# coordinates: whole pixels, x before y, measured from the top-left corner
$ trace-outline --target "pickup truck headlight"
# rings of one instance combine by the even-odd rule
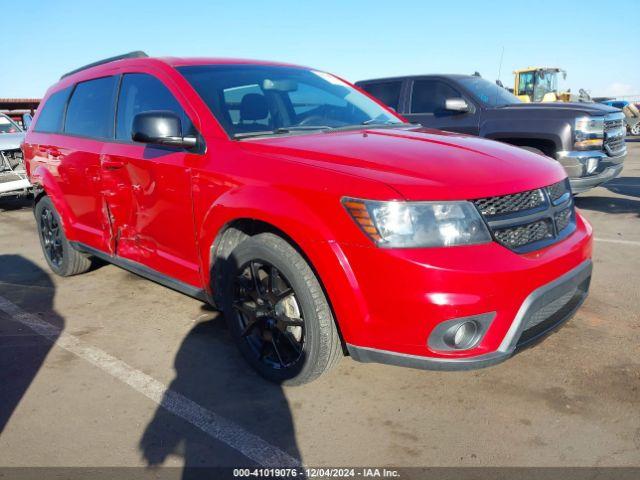
[[[580,117],[575,120],[574,130],[575,140],[574,146],[575,150],[599,150],[603,148],[604,130],[604,117]]]
[[[370,238],[380,247],[395,248],[438,247],[486,243],[492,240],[486,226],[475,207],[469,202],[426,202],[376,201],[345,198],[343,204],[352,217],[364,232]]]

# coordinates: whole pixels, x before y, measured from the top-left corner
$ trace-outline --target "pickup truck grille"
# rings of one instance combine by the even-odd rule
[[[569,183],[567,179],[543,188],[502,196],[477,199],[473,202],[487,224],[494,239],[502,245],[518,253],[524,253],[543,248],[559,241],[571,234],[575,229],[575,212]]]
[[[625,139],[626,131],[623,112],[606,115],[604,125],[604,149],[609,156],[616,156],[620,155],[626,151]]]

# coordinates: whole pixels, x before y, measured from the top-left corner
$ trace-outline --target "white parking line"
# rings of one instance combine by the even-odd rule
[[[621,244],[624,245],[631,245],[640,246],[640,241],[623,240],[615,239],[597,238],[596,236],[595,241],[607,243]]]
[[[210,411],[184,396],[167,388],[167,386],[102,350],[90,345],[76,337],[63,331],[59,328],[25,311],[0,295],[0,310],[9,315],[11,319],[24,325],[53,342],[57,346],[72,353],[96,366],[181,418],[198,428],[213,438],[226,444],[260,465],[267,467],[290,467],[301,466],[300,461],[259,437],[245,430],[240,426]]]

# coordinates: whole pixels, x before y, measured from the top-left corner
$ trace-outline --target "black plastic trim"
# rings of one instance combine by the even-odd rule
[[[70,242],[73,248],[81,252],[94,256],[112,264],[174,290],[207,303],[213,304],[206,291],[180,281],[159,272],[139,263],[117,256],[110,255],[104,252],[79,242]]]
[[[61,75],[60,80],[79,72],[87,69],[101,65],[124,59],[143,58],[148,58],[148,56],[145,52],[141,51],[133,51],[128,53],[116,56],[111,57],[88,64]]]

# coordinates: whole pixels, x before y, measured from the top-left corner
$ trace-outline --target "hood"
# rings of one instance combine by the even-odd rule
[[[533,111],[540,112],[544,111],[555,112],[562,112],[573,111],[579,114],[590,115],[604,115],[617,112],[620,110],[610,106],[597,103],[569,102],[559,102],[525,103],[524,102],[498,107],[497,110],[510,111],[516,110],[521,111]]]
[[[566,176],[563,169],[555,160],[501,143],[481,138],[420,128],[415,129],[373,129],[263,138],[242,141],[243,148],[349,174],[382,182],[396,190],[404,199],[417,200],[440,200],[469,199],[513,193],[545,186],[561,180]]]
[[[10,150],[19,149],[22,142],[23,142],[25,135],[23,132],[19,132],[15,133],[6,133],[0,134],[0,150]]]

